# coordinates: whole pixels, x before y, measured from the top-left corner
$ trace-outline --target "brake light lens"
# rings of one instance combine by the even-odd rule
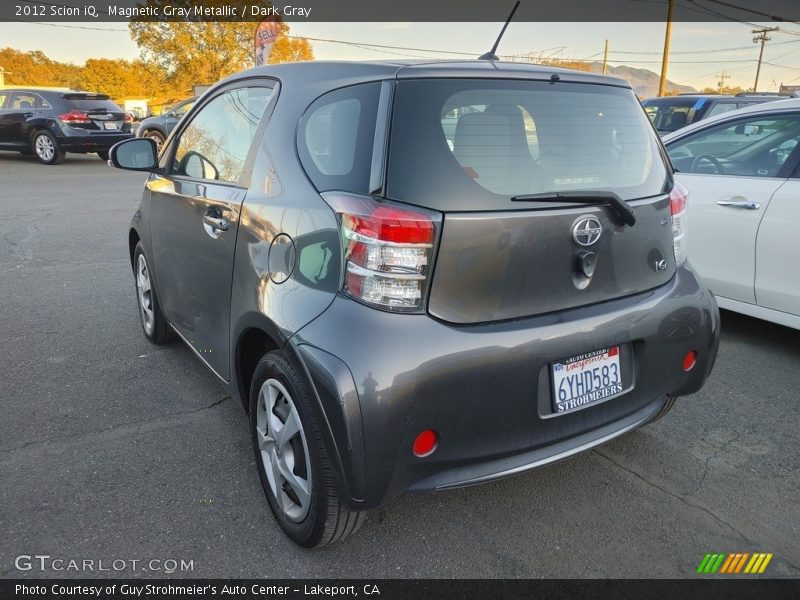
[[[687,225],[687,201],[689,193],[687,189],[676,181],[670,195],[670,207],[672,227],[674,255],[677,267],[681,265],[686,261],[687,253],[686,241]]]
[[[124,115],[124,123],[131,123],[133,122],[133,118],[131,114],[126,112]]]
[[[325,193],[324,198],[339,215],[344,252],[345,270],[343,292],[367,304],[387,310],[412,312],[419,311],[423,308],[430,277],[434,248],[441,222],[441,214],[408,208],[384,201],[377,201],[369,197],[338,193]]]
[[[71,110],[70,112],[63,114],[59,115],[59,119],[63,122],[67,124],[74,124],[89,123],[90,121],[89,117],[84,112],[77,110]]]

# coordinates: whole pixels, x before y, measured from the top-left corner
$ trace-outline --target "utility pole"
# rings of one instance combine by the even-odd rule
[[[602,73],[603,75],[607,74],[608,51],[608,39],[605,40],[604,51],[604,56],[603,60]]]
[[[752,30],[751,33],[756,34],[752,41],[755,43],[760,43],[760,49],[754,85],[753,92],[757,92],[760,70],[763,57],[764,49],[766,42],[772,39],[766,35],[770,32],[778,31],[780,27],[773,27],[771,28],[760,28]]]
[[[664,47],[662,62],[662,66],[660,79],[658,96],[664,96],[666,92],[667,74],[669,55],[670,39],[671,35],[674,0],[669,0],[669,4],[666,27]]]
[[[718,74],[719,79],[718,86],[718,92],[721,93],[724,86],[724,81],[725,79],[729,79],[732,77],[723,70],[722,72]]]

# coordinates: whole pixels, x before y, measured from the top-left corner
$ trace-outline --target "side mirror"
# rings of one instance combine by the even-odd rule
[[[214,164],[201,154],[194,151],[188,151],[182,159],[178,167],[179,172],[196,179],[215,180],[219,180],[219,173]]]
[[[109,163],[115,167],[128,170],[141,171],[154,171],[158,166],[158,151],[155,141],[149,138],[135,138],[119,142],[112,147],[109,154]]]

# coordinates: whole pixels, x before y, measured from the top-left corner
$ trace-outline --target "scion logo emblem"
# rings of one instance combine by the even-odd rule
[[[590,216],[582,216],[577,219],[572,228],[572,236],[574,241],[579,245],[584,247],[593,245],[600,239],[603,229],[601,224],[597,218]]]

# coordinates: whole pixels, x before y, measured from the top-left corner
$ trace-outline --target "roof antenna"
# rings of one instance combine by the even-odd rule
[[[502,38],[506,30],[521,2],[521,0],[517,0],[498,36],[491,50],[486,53],[481,55],[477,60],[483,60],[496,61],[500,60],[498,56],[495,53]]]

